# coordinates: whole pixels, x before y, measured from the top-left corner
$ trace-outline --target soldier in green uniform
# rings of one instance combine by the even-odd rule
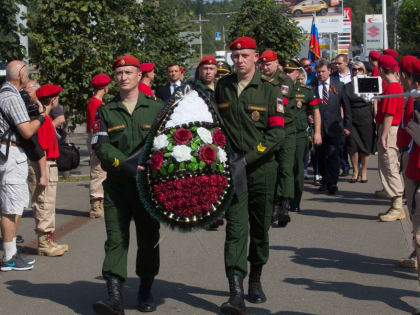
[[[266,50],[261,55],[259,59],[260,63],[260,69],[268,80],[274,85],[280,89],[283,96],[283,101],[285,108],[285,139],[276,153],[276,159],[278,163],[276,191],[274,208],[272,222],[278,221],[279,226],[284,227],[290,222],[290,217],[288,212],[290,208],[290,201],[294,196],[293,166],[295,157],[296,139],[296,128],[294,120],[294,114],[296,107],[296,103],[294,97],[294,84],[290,78],[279,68],[279,64],[276,53],[271,50]]]
[[[314,133],[313,137],[314,145],[319,145],[322,143],[321,132],[321,118],[319,108],[320,99],[316,98],[311,86],[304,85],[306,78],[305,71],[300,66],[299,61],[292,59],[285,64],[285,72],[294,83],[294,89],[296,104],[295,120],[296,128],[296,146],[294,164],[294,197],[291,206],[291,211],[300,212],[300,203],[304,186],[304,160],[305,150],[308,140],[308,136],[307,132],[308,126],[308,115],[312,115],[314,123]],[[303,83],[297,79],[301,76],[303,77]]]
[[[216,89],[216,99],[219,111],[223,119],[225,130],[229,138],[232,148],[230,159],[235,194],[231,206],[226,213],[225,268],[230,290],[230,299],[220,307],[222,313],[245,314],[246,310],[244,301],[243,280],[248,271],[247,259],[251,265],[249,277],[248,300],[253,303],[262,303],[267,301],[260,282],[263,265],[268,261],[269,249],[268,231],[271,223],[273,207],[275,176],[277,165],[273,155],[284,137],[284,108],[281,91],[262,78],[261,74],[255,67],[255,63],[258,59],[255,41],[248,37],[240,37],[231,43],[232,57],[235,66],[236,72],[219,80]],[[248,225],[250,241],[248,255]]]
[[[148,214],[140,202],[136,186],[135,176],[128,171],[129,165],[127,158],[142,146],[154,120],[161,109],[162,104],[139,92],[137,87],[141,76],[139,61],[134,56],[126,55],[116,60],[113,65],[115,72],[115,79],[121,93],[105,106],[101,107],[95,120],[94,133],[92,144],[96,154],[100,160],[102,166],[108,175],[103,184],[104,190],[104,207],[107,238],[105,245],[105,257],[102,270],[103,276],[107,284],[109,301],[105,302],[100,301],[93,304],[93,308],[97,314],[124,314],[123,305],[123,284],[127,276],[127,255],[129,243],[129,233],[130,223],[133,217],[136,225],[138,249],[137,253],[136,272],[141,280],[138,295],[138,309],[142,312],[150,312],[156,309],[151,292],[152,283],[159,270],[159,223]]]
[[[194,82],[201,88],[207,92],[214,97],[214,93],[216,86],[217,63],[216,59],[212,56],[206,56],[202,58],[202,59],[196,69],[195,74]]]

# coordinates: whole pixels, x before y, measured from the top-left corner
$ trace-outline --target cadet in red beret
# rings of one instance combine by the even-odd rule
[[[141,81],[138,86],[139,91],[144,94],[153,98],[155,98],[155,96],[154,92],[151,87],[153,81],[155,77],[154,67],[155,67],[153,63],[144,63],[140,65],[140,71],[142,72],[142,76]]]
[[[398,55],[398,52],[396,50],[392,49],[385,49],[383,52],[384,55],[388,55],[394,57],[392,58],[397,59]]]
[[[372,71],[372,75],[377,77],[381,76],[379,74],[378,65],[378,61],[380,57],[380,55],[377,51],[373,50],[369,52],[369,63],[370,63],[373,70]]]
[[[131,55],[124,55],[116,60],[113,64],[113,70],[114,70],[119,67],[129,66],[133,66],[139,68],[140,68],[140,64],[139,60],[135,57]]]
[[[398,160],[399,151],[397,145],[397,137],[398,129],[403,117],[404,105],[404,97],[393,97],[381,99],[378,104],[377,113],[375,118],[378,126],[378,165],[381,181],[385,192],[391,199],[391,206],[385,214],[380,214],[379,219],[383,222],[389,222],[399,220],[405,218],[405,213],[402,204],[402,196],[404,191],[404,187],[399,172],[399,158]],[[399,69],[398,64],[394,57],[387,55],[382,55],[379,59],[379,72],[383,80],[388,83],[382,95],[390,95],[403,93],[403,88],[399,83],[399,79],[397,73]]]
[[[214,95],[215,86],[217,70],[217,60],[212,56],[204,56],[199,63],[196,69],[195,76],[196,83],[202,85],[202,88],[206,90],[211,94]]]
[[[262,77],[255,65],[259,57],[256,51],[257,46],[254,40],[248,37],[240,37],[232,42],[230,46],[232,53],[231,57],[236,71],[230,75],[220,79],[216,87],[215,98],[230,141],[238,153],[234,166],[238,171],[233,178],[235,190],[234,200],[226,213],[225,269],[229,284],[230,294],[228,301],[222,304],[220,308],[221,313],[238,314],[246,314],[246,308],[244,299],[243,280],[248,272],[248,263],[250,263],[248,294],[248,300],[252,303],[262,303],[266,301],[266,297],[262,288],[261,279],[262,270],[268,259],[269,246],[268,231],[273,211],[273,205],[276,177],[277,164],[272,157],[285,137],[284,126],[284,116],[285,106],[281,89]],[[246,171],[252,168],[252,172]]]
[[[277,60],[277,54],[272,50],[265,50],[261,55],[259,58],[259,61],[262,62],[269,62]]]
[[[88,103],[86,113],[86,130],[88,135],[87,140],[87,145],[90,158],[90,183],[89,192],[91,209],[89,214],[91,218],[104,218],[104,206],[103,208],[104,193],[102,184],[106,177],[106,173],[102,168],[99,160],[91,146],[91,142],[93,135],[94,129],[95,115],[97,115],[98,108],[103,104],[103,97],[108,93],[109,89],[110,77],[106,74],[101,73],[93,77],[91,83],[95,90],[93,96]]]
[[[58,141],[52,119],[50,115],[46,115],[45,120],[37,132],[38,141],[45,153],[45,157],[38,162],[30,162],[28,182],[31,194],[31,202],[36,226],[35,230],[38,236],[38,255],[47,256],[62,256],[68,249],[68,245],[64,244],[60,245],[55,242],[53,237],[55,229],[55,206],[58,172],[56,159],[59,157],[59,150]],[[47,84],[40,87],[36,92],[37,97],[44,107],[53,110],[58,106],[59,98],[59,93],[63,90],[59,85]],[[44,185],[41,179],[43,172],[43,168],[45,171],[46,180]]]

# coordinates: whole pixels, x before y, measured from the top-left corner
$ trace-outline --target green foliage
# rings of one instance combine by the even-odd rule
[[[420,1],[416,0],[405,0],[399,9],[398,13],[397,22],[398,34],[401,40],[401,54],[408,53],[419,48],[418,44],[420,36]]]
[[[72,119],[73,125],[85,121],[85,109],[92,92],[90,81],[93,76],[99,73],[107,73],[112,76],[112,64],[115,59],[124,54],[132,54],[139,58],[141,62],[153,62],[156,66],[156,87],[167,81],[166,66],[169,61],[176,61],[183,63],[191,56],[187,43],[190,38],[180,38],[178,33],[187,29],[184,17],[176,16],[173,10],[166,10],[156,5],[154,1],[145,1],[141,5],[134,0],[106,1],[86,1],[37,0],[31,1],[30,12],[28,16],[28,25],[31,48],[31,60],[39,69],[40,81],[44,83],[51,82],[63,86],[60,102],[65,106],[67,117]],[[110,98],[117,93],[117,88],[111,84]]]
[[[18,3],[21,1],[7,0],[2,0],[0,7],[0,26],[1,24],[0,33],[0,61],[8,62],[15,59],[22,59],[26,55],[26,51],[24,47],[20,45],[19,36],[19,29],[23,25],[18,26],[16,22],[16,15],[19,11]]]
[[[274,1],[270,0],[245,0],[238,13],[234,15],[234,20],[229,29],[229,42],[240,36],[250,36],[256,40],[258,47],[261,52],[267,49],[275,50],[280,60],[284,60],[298,54],[299,50],[299,41],[303,38],[302,33],[302,29],[298,27],[296,22],[289,20],[291,16],[286,13],[283,6],[276,5]]]

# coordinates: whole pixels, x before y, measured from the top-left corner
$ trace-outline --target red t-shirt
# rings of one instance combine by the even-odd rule
[[[56,134],[55,128],[53,124],[52,119],[49,115],[45,116],[45,120],[38,130],[37,135],[38,133],[38,140],[40,145],[45,152],[46,150],[46,158],[59,158],[59,151],[58,140]]]
[[[138,86],[139,91],[146,95],[154,97],[154,95],[153,91],[150,86],[149,86],[146,84],[142,82],[140,82]]]
[[[420,179],[420,147],[415,143],[414,142],[412,150],[409,155],[409,159],[407,165],[405,175],[411,180],[415,181],[419,181]]]
[[[400,148],[408,148],[411,140],[411,136],[409,134],[405,129],[409,121],[413,120],[414,100],[411,96],[409,98],[406,105],[403,118],[399,127],[397,135],[397,147]]]
[[[95,117],[95,115],[99,106],[100,106],[104,103],[102,101],[95,97],[92,97],[89,102],[87,107],[86,116],[86,129],[87,133],[89,133],[93,132],[93,128]]]
[[[401,122],[403,114],[404,101],[404,97],[388,98],[383,99],[379,102],[376,117],[376,124],[382,124],[386,113],[387,114],[393,115],[392,125],[399,125]],[[404,92],[402,87],[398,82],[390,83],[382,95],[403,94]]]

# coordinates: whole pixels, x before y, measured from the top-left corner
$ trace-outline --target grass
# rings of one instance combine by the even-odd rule
[[[70,182],[85,182],[90,180],[90,176],[70,176],[66,178],[65,178],[62,176],[59,177],[59,182],[65,182],[63,183]]]

